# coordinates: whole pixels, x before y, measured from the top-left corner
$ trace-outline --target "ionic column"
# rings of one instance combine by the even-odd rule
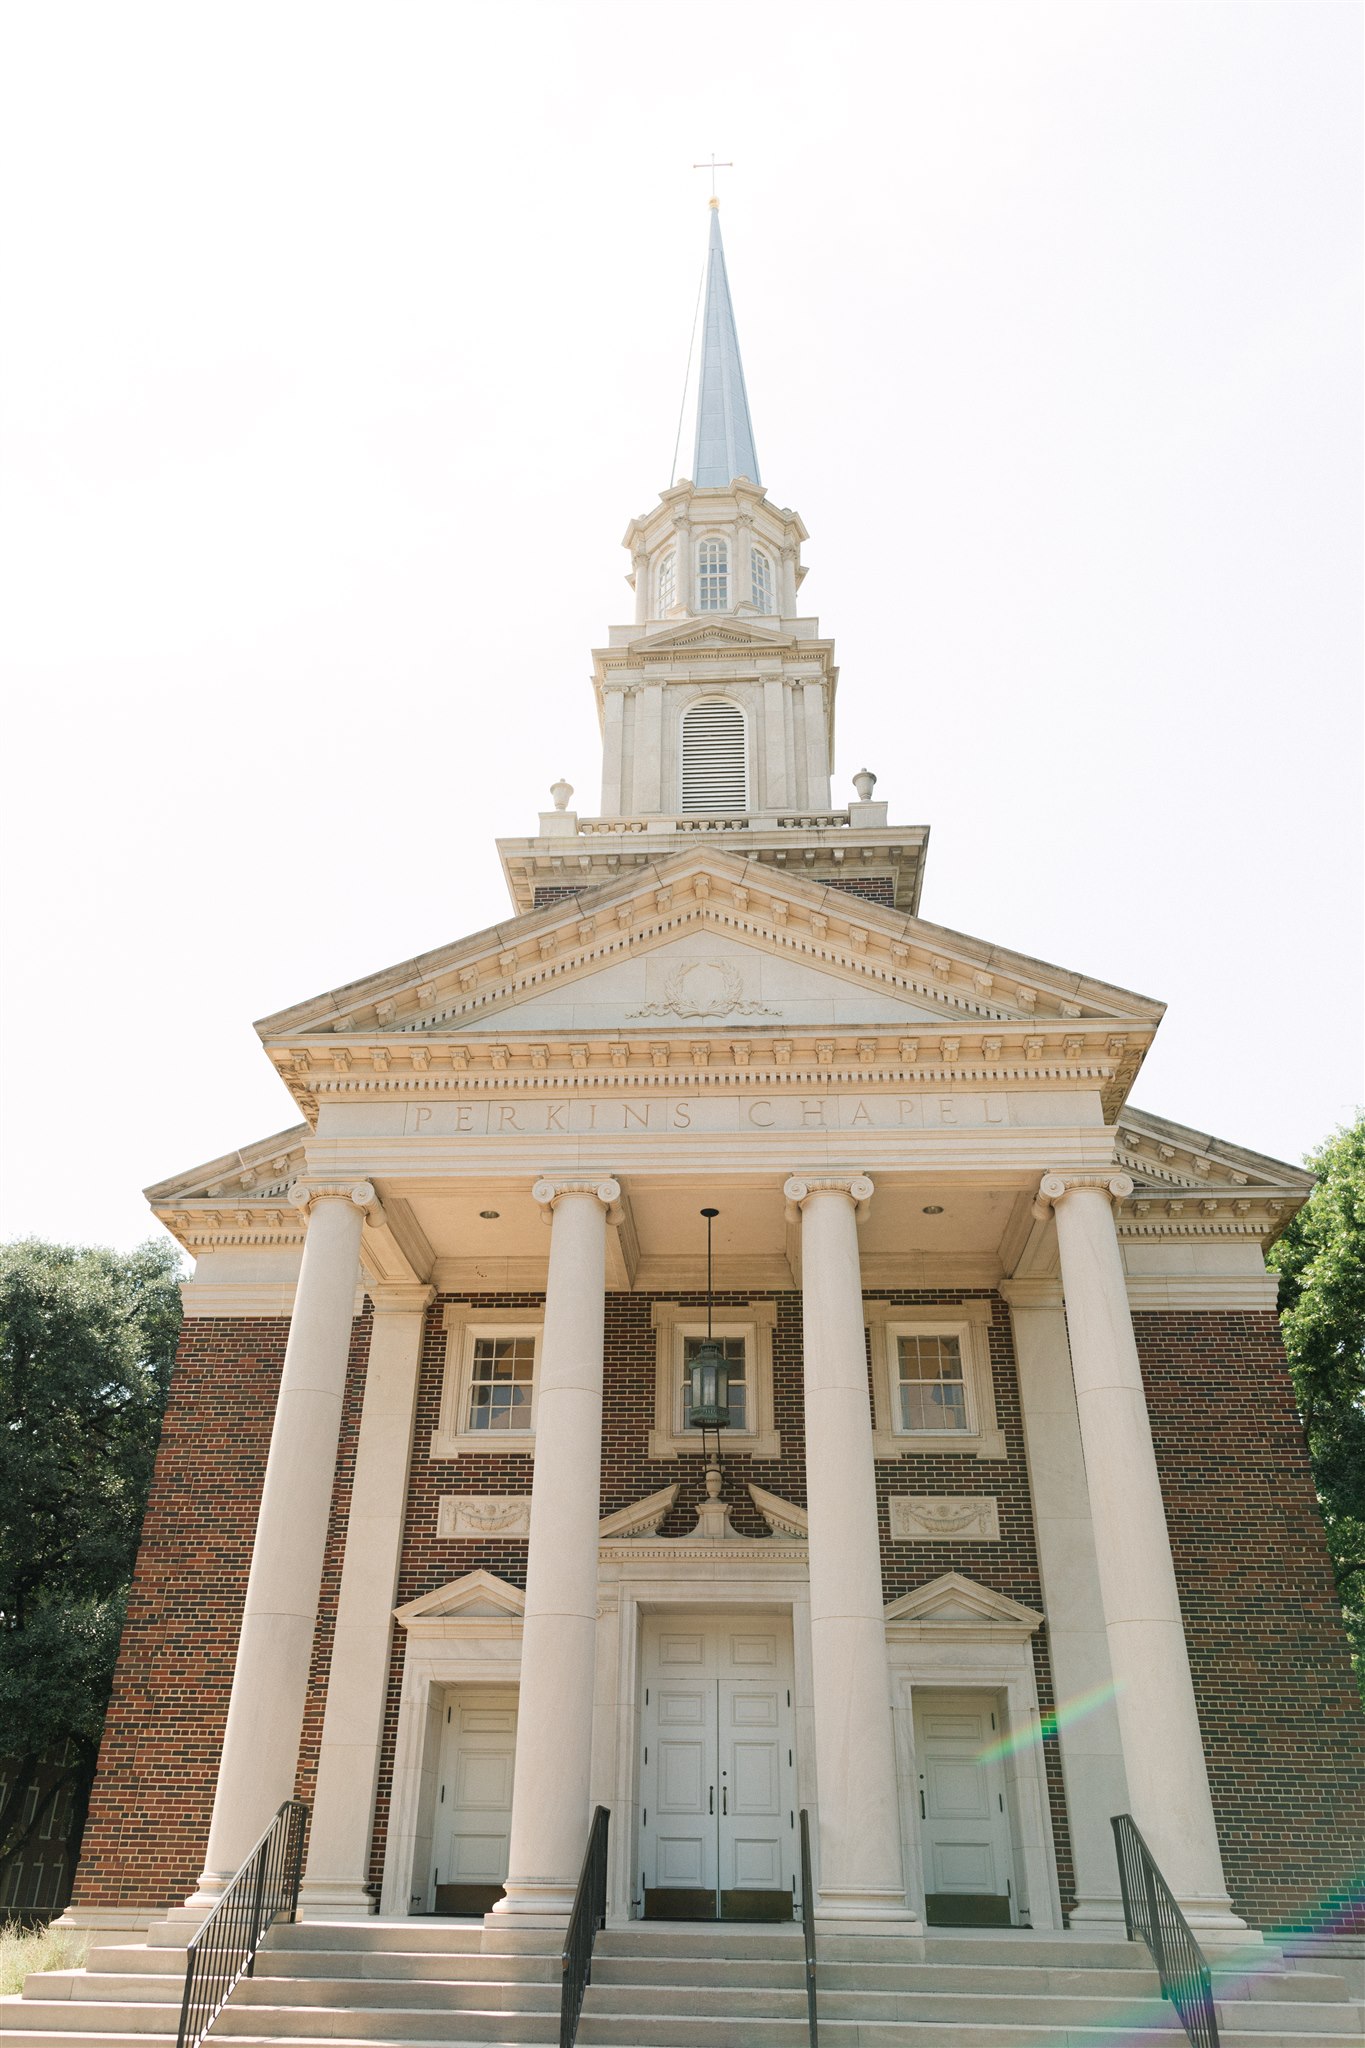
[[[1112,1205],[1133,1193],[1127,1175],[1091,1176],[1050,1173],[1042,1178],[1039,1195],[1055,1212],[1079,1423],[1095,1534],[1096,1558],[1131,1811],[1196,1935],[1238,1934],[1246,1925],[1233,1914],[1224,1878],[1170,1545]]]
[[[1070,1923],[1123,1921],[1111,1817],[1129,1806],[1096,1556],[1095,1539],[1060,1282],[1052,1279],[1005,1280],[1000,1289],[1011,1309],[1034,1526],[1047,1618],[1048,1653],[1057,1703],[1086,1702],[1085,1711],[1065,1725],[1058,1737],[1073,1858],[1075,1897]]]
[[[650,580],[649,557],[647,551],[642,547],[634,552],[632,558],[635,583],[634,587],[635,603],[635,624],[640,625],[647,623],[650,615]]]
[[[302,1904],[310,1917],[358,1917],[372,1912],[376,1903],[366,1888],[389,1672],[390,1653],[425,1314],[436,1293],[432,1286],[373,1286],[373,1319],[324,1716]]]
[[[333,1486],[365,1211],[377,1201],[368,1182],[325,1184],[297,1184],[290,1198],[310,1215],[259,1511],[205,1863],[191,1907],[213,1904],[281,1803],[293,1795]]]
[[[603,726],[603,743],[601,793],[601,809],[604,816],[621,816],[628,800],[622,786],[623,732],[625,693],[620,687],[604,690],[602,702]]]
[[[564,1917],[572,1904],[588,1833],[597,1614],[606,1232],[609,1211],[621,1193],[615,1180],[539,1180],[532,1194],[549,1212],[552,1228],[544,1323],[536,1393],[535,1444],[508,1877],[495,1913]]]
[[[783,1192],[801,1216],[804,1378],[810,1596],[816,1760],[819,1809],[819,1916],[837,1921],[916,1922],[906,1903],[875,1486],[856,1217],[873,1194],[870,1178],[789,1178]]]

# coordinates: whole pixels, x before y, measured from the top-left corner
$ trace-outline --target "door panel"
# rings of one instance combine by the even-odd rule
[[[937,1694],[927,1691],[913,1696],[916,1755],[921,1805],[920,1828],[927,1915],[932,1924],[1010,1924],[1012,1918],[1011,1849],[1002,1767],[992,1752],[1000,1736],[995,1698],[988,1694]]]
[[[516,1695],[448,1694],[438,1775],[433,1871],[437,1913],[482,1913],[501,1895],[507,1871],[516,1729]]]
[[[647,1616],[642,1641],[644,1716],[640,1857],[647,1911],[672,1915],[766,1917],[789,1915],[795,1860],[790,1631],[776,1624],[684,1623]]]

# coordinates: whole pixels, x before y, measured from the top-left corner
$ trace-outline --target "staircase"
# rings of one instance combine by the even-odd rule
[[[924,1939],[825,1935],[819,1944],[821,2048],[1141,2048],[1149,2042],[1184,2048],[1177,2021],[1160,1999],[1145,1950],[1127,1942],[1020,1932],[935,1933]],[[500,1930],[498,1953],[484,1953],[481,1924],[414,1920],[278,1926],[215,2024],[209,2040],[247,2048],[280,2048],[300,2042],[398,2048],[558,2042],[560,1971],[545,1935]],[[581,2048],[807,2048],[803,1955],[799,1929],[739,1929],[649,1922],[600,1934],[578,2038]],[[0,2000],[0,2048],[171,2048],[179,2022],[184,1950],[135,1945],[95,1947],[84,1970],[31,1975],[20,1998]],[[1223,2048],[1358,2048],[1361,2013],[1328,1963],[1312,1954],[1291,1964],[1269,1944],[1245,1970],[1211,1957]]]

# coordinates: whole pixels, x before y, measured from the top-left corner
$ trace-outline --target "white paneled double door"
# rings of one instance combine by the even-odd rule
[[[669,1918],[785,1918],[791,1914],[797,1858],[790,1619],[777,1615],[677,1616],[656,1613],[644,1616],[641,1672],[643,1709],[639,1875],[646,1916]]]

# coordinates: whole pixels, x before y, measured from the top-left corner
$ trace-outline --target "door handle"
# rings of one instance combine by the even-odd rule
[[[714,1815],[714,1785],[709,1787],[708,1806],[708,1813]]]
[[[723,1815],[728,1814],[728,1787],[722,1787],[722,1811]]]
[[[923,1790],[921,1789],[919,1794],[920,1812],[920,1816],[922,1820],[926,1818],[925,1797]]]

